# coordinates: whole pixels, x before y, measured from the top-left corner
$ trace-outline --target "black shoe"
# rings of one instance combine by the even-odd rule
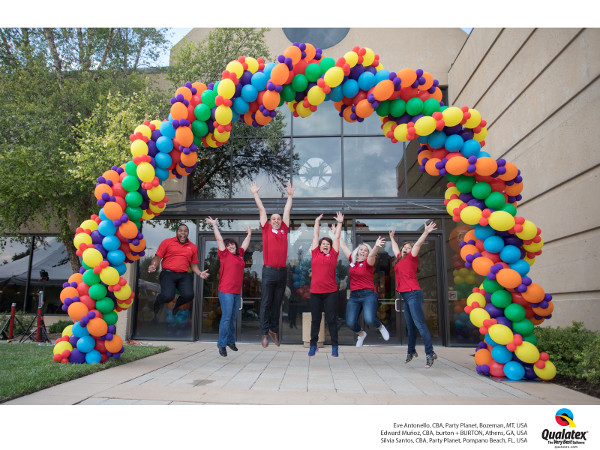
[[[238,349],[235,344],[228,344],[227,346],[233,351],[238,351]]]
[[[178,296],[175,302],[174,306],[172,310],[172,315],[174,316],[178,313],[179,307],[183,305],[183,302],[181,302],[181,297]]]
[[[160,304],[156,299],[153,306],[153,308],[154,314],[158,314],[159,311],[161,306],[161,302]]]
[[[218,347],[219,351],[219,354],[224,357],[228,356],[227,355],[227,352],[225,347]]]

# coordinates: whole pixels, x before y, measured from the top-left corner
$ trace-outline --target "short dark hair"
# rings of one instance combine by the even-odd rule
[[[319,247],[323,241],[327,241],[330,245],[331,247],[333,246],[333,242],[331,238],[327,237],[324,237],[320,239],[318,243]]]
[[[237,241],[233,239],[229,238],[225,238],[223,242],[224,242],[225,247],[232,243],[235,244],[236,248],[235,255],[239,255],[239,247]]]
[[[184,227],[188,230],[188,234],[189,232],[189,228],[186,224],[182,223],[178,224],[178,225],[176,229],[176,231],[181,227],[183,226]]]

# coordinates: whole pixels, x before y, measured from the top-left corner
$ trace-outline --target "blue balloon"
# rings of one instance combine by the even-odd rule
[[[106,236],[111,236],[115,234],[118,228],[114,225],[113,221],[106,218],[106,219],[102,220],[98,226],[98,231],[101,235]],[[104,214],[103,209],[102,207],[101,213],[103,214]],[[100,217],[103,217],[102,216],[100,213]]]
[[[249,103],[255,100],[257,100],[256,99],[258,95],[258,91],[256,87],[252,84],[248,84],[248,85],[243,86],[241,93],[241,97],[247,102]]]
[[[127,270],[126,264],[122,263],[118,265],[114,265],[114,267],[121,276],[124,275]]]
[[[506,377],[513,381],[517,381],[522,379],[525,375],[525,369],[522,365],[515,361],[511,361],[506,363],[503,369]]]
[[[173,142],[171,138],[164,136],[162,136],[157,139],[156,144],[157,149],[161,152],[168,153],[173,149]]]
[[[172,139],[175,137],[176,131],[173,127],[171,123],[171,121],[165,121],[161,123],[160,127],[160,131],[162,135],[163,136]]]
[[[125,260],[125,255],[123,251],[119,249],[116,249],[112,251],[109,251],[107,255],[107,259],[112,266],[116,268],[116,266],[123,264]]]
[[[251,81],[251,85],[259,92],[265,90],[269,77],[262,72],[257,72],[253,74]],[[244,90],[244,88],[242,88],[242,93]]]
[[[367,91],[373,87],[376,83],[376,80],[375,75],[369,72],[364,72],[358,77],[358,81],[360,89]]]
[[[166,169],[158,167],[156,167],[155,170],[155,174],[160,181],[164,181],[168,179],[169,177],[169,171]]]
[[[275,62],[272,62],[265,64],[263,71],[268,80],[270,77],[270,75],[272,70],[276,65],[276,63]]]
[[[80,338],[77,342],[77,349],[83,353],[87,353],[94,349],[95,343],[95,338],[89,335],[88,336],[84,336]]]
[[[489,333],[485,335],[484,339],[485,343],[493,347],[499,345],[490,337]]]
[[[495,230],[489,226],[474,225],[474,232],[475,236],[477,239],[485,241],[485,239],[491,236],[495,236]]]
[[[386,70],[387,69],[382,69],[375,74],[375,78],[376,82],[374,85],[380,82],[380,81],[389,80],[389,77],[390,71]]]
[[[477,141],[472,139],[464,142],[461,151],[464,157],[468,158],[471,156],[476,156],[480,153],[481,149],[481,144]]]
[[[485,250],[491,253],[496,253],[500,252],[503,248],[504,246],[504,242],[502,238],[494,235],[489,237],[484,240],[484,246]]]
[[[164,169],[168,169],[171,165],[172,164],[172,160],[171,156],[167,153],[162,153],[162,152],[155,155],[155,158],[156,166]]]
[[[339,85],[334,88],[331,91],[328,95],[329,96],[331,101],[337,102],[343,99],[344,96],[343,89],[342,85]]]
[[[348,98],[352,98],[356,96],[358,94],[359,90],[359,85],[357,81],[352,79],[348,79],[342,84],[342,89],[344,97]]]
[[[429,137],[428,144],[431,148],[436,149],[443,147],[446,141],[446,136],[444,132],[442,131],[434,131]]]
[[[79,321],[76,321],[72,327],[72,334],[78,337],[89,336],[89,333],[86,327],[81,326]]]
[[[520,259],[514,263],[510,264],[509,265],[510,268],[516,271],[522,276],[526,275],[529,271],[530,271],[531,267],[525,260]]]
[[[119,238],[114,235],[110,235],[103,238],[102,243],[103,247],[109,252],[116,250],[120,247],[121,243],[119,239]]]
[[[488,152],[482,151],[477,155],[478,158],[485,157],[491,157],[491,156]]]
[[[505,364],[512,360],[512,352],[507,349],[505,345],[497,345],[493,347],[491,352],[492,358],[499,363]]]
[[[233,106],[232,104],[233,109],[237,114],[242,115],[246,113],[249,109],[249,103],[242,97],[237,97],[233,102]]]
[[[463,148],[464,142],[462,138],[459,134],[454,134],[452,135],[447,137],[447,138],[445,142],[445,148],[450,152],[454,152],[459,151]]]
[[[512,264],[515,263],[521,259],[521,252],[519,248],[515,246],[511,245],[505,245],[503,249],[501,250],[500,255],[501,259],[508,264]]]
[[[91,350],[90,352],[85,355],[85,359],[88,364],[95,364],[100,362],[101,360],[101,355],[99,351],[97,350]]]

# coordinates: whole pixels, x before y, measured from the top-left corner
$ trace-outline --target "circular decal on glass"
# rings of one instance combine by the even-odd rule
[[[306,185],[313,188],[326,188],[332,176],[332,169],[322,158],[309,158],[301,167],[298,173],[301,181]]]

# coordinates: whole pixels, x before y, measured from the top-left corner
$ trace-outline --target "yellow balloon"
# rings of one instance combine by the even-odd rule
[[[299,103],[297,106],[296,110],[300,117],[307,117],[311,115],[313,113],[312,112],[309,108],[305,108],[302,103]]]
[[[408,131],[407,124],[399,124],[394,130],[394,138],[399,141],[401,142],[405,142],[409,139],[407,137]]]
[[[72,336],[72,331],[73,325],[69,325],[63,329],[61,336]]]
[[[384,124],[383,123],[382,130],[384,135],[387,136],[387,134],[392,128],[395,124],[395,122],[393,121],[389,121]]]
[[[459,208],[463,201],[459,199],[452,199],[454,200],[450,200],[446,206],[447,211],[449,215],[454,216],[453,211],[458,208]]]
[[[555,365],[550,361],[546,361],[544,369],[540,369],[534,365],[533,369],[535,373],[540,379],[545,380],[549,380],[553,379],[556,375],[557,371]]]
[[[415,132],[420,136],[427,136],[431,134],[436,129],[437,121],[433,117],[425,116],[418,119],[415,124]]]
[[[97,249],[93,248],[89,248],[84,251],[82,255],[83,261],[86,265],[93,268],[100,264],[103,260],[103,256]]]
[[[461,109],[457,107],[450,107],[441,112],[445,123],[445,125],[449,127],[457,125],[462,121],[463,117],[463,113]]]
[[[522,225],[524,229],[520,232],[516,233],[517,237],[518,237],[523,240],[530,240],[534,238],[537,234],[537,226],[532,222],[526,219]]]
[[[494,230],[501,231],[506,231],[514,227],[515,223],[514,217],[510,213],[503,211],[495,211],[490,214],[489,220],[489,224]]]
[[[155,214],[151,214],[146,211],[148,210],[144,210],[142,215],[142,219],[145,220],[150,220],[157,216],[153,215]]]
[[[150,123],[155,126],[155,129],[160,129],[160,128],[162,121],[160,120],[152,120]]]
[[[358,60],[358,56],[356,52],[352,51],[345,53],[344,57],[346,61],[346,63],[348,63],[350,67],[354,67],[357,64]]]
[[[490,319],[490,315],[489,314],[485,309],[481,308],[475,308],[470,312],[469,316],[471,323],[472,323],[477,327],[481,327],[483,324],[484,320]]]
[[[540,238],[540,242],[538,243],[532,243],[527,245],[523,245],[524,249],[529,252],[534,253],[542,249],[544,243],[543,238]]]
[[[61,341],[54,346],[53,350],[53,354],[61,353],[65,350],[67,350],[72,351],[73,349],[72,345],[67,341]]]
[[[146,162],[141,162],[137,167],[137,174],[138,178],[144,182],[151,182],[155,176],[155,172],[154,168],[150,163]]]
[[[460,191],[455,187],[449,187],[445,192],[445,199],[449,199],[452,195],[460,195]]]
[[[311,104],[316,106],[322,103],[325,99],[326,94],[324,92],[322,88],[318,86],[314,86],[308,91],[307,95],[307,99]]]
[[[215,120],[221,125],[226,125],[230,123],[231,123],[233,115],[231,108],[221,105],[216,108],[215,113]]]
[[[485,127],[483,127],[479,133],[475,133],[474,135],[474,139],[479,142],[483,141],[486,138],[487,134],[487,128]]]
[[[332,88],[336,87],[341,84],[344,78],[344,72],[342,68],[337,66],[334,66],[327,70],[324,76],[324,80],[327,85]]]
[[[245,62],[248,66],[248,71],[249,71],[254,74],[258,69],[259,68],[259,64],[257,60],[255,58],[249,57],[245,57]]]
[[[234,60],[227,64],[226,69],[228,71],[232,73],[235,73],[238,79],[242,76],[244,70],[243,68],[243,64],[236,60]]]
[[[214,139],[220,142],[225,143],[229,140],[230,136],[231,133],[227,131],[223,132],[222,133],[217,130],[214,131]]]
[[[139,132],[144,136],[148,138],[151,138],[152,130],[146,125],[142,124],[135,128],[134,133],[135,134]]]
[[[495,324],[490,327],[488,331],[491,338],[495,342],[501,345],[505,345],[512,342],[514,336],[511,329],[505,325],[499,324]]]
[[[120,290],[114,292],[115,297],[120,300],[124,300],[128,299],[131,295],[131,289],[129,285],[125,284],[126,285],[122,286]]]
[[[149,190],[147,190],[147,194],[150,200],[154,201],[155,202],[159,202],[163,200],[165,196],[165,191],[163,187],[164,186],[158,185]]]
[[[525,340],[522,344],[515,349],[515,353],[518,358],[522,361],[526,363],[535,363],[539,358],[539,352],[535,345],[532,344]]]
[[[467,298],[467,306],[471,306],[474,302],[477,302],[479,307],[481,308],[485,307],[486,303],[487,303],[484,296],[480,293],[471,293]]]
[[[103,269],[100,273],[100,278],[103,283],[109,286],[115,285],[119,282],[120,276],[117,270],[113,267],[110,266]]]
[[[153,213],[157,215],[161,213],[165,209],[166,205],[160,207],[157,205],[151,204],[150,203],[149,208]]]
[[[131,150],[131,154],[135,157],[148,154],[148,147],[146,143],[141,139],[136,139],[136,140],[132,142],[130,149]]]
[[[228,79],[223,79],[219,84],[217,89],[217,93],[223,97],[228,99],[232,98],[235,93],[235,84],[231,79],[227,78]],[[216,118],[216,113],[215,116]]]
[[[465,122],[465,127],[472,129],[477,127],[480,123],[482,118],[480,113],[477,110],[473,109],[469,109],[469,113],[471,114],[470,118]]]
[[[98,229],[98,225],[95,220],[88,219],[81,223],[80,227],[84,229],[87,229],[91,231],[94,231]]]
[[[472,225],[478,224],[482,216],[482,211],[478,207],[474,206],[466,206],[460,213],[460,218],[465,224]]]
[[[78,249],[81,244],[88,244],[88,245],[92,244],[92,240],[91,236],[86,233],[81,232],[83,233],[77,233],[73,241],[74,246]]]
[[[373,51],[369,48],[365,48],[366,52],[364,56],[363,57],[363,61],[362,65],[366,67],[371,65],[374,61],[375,55]]]

